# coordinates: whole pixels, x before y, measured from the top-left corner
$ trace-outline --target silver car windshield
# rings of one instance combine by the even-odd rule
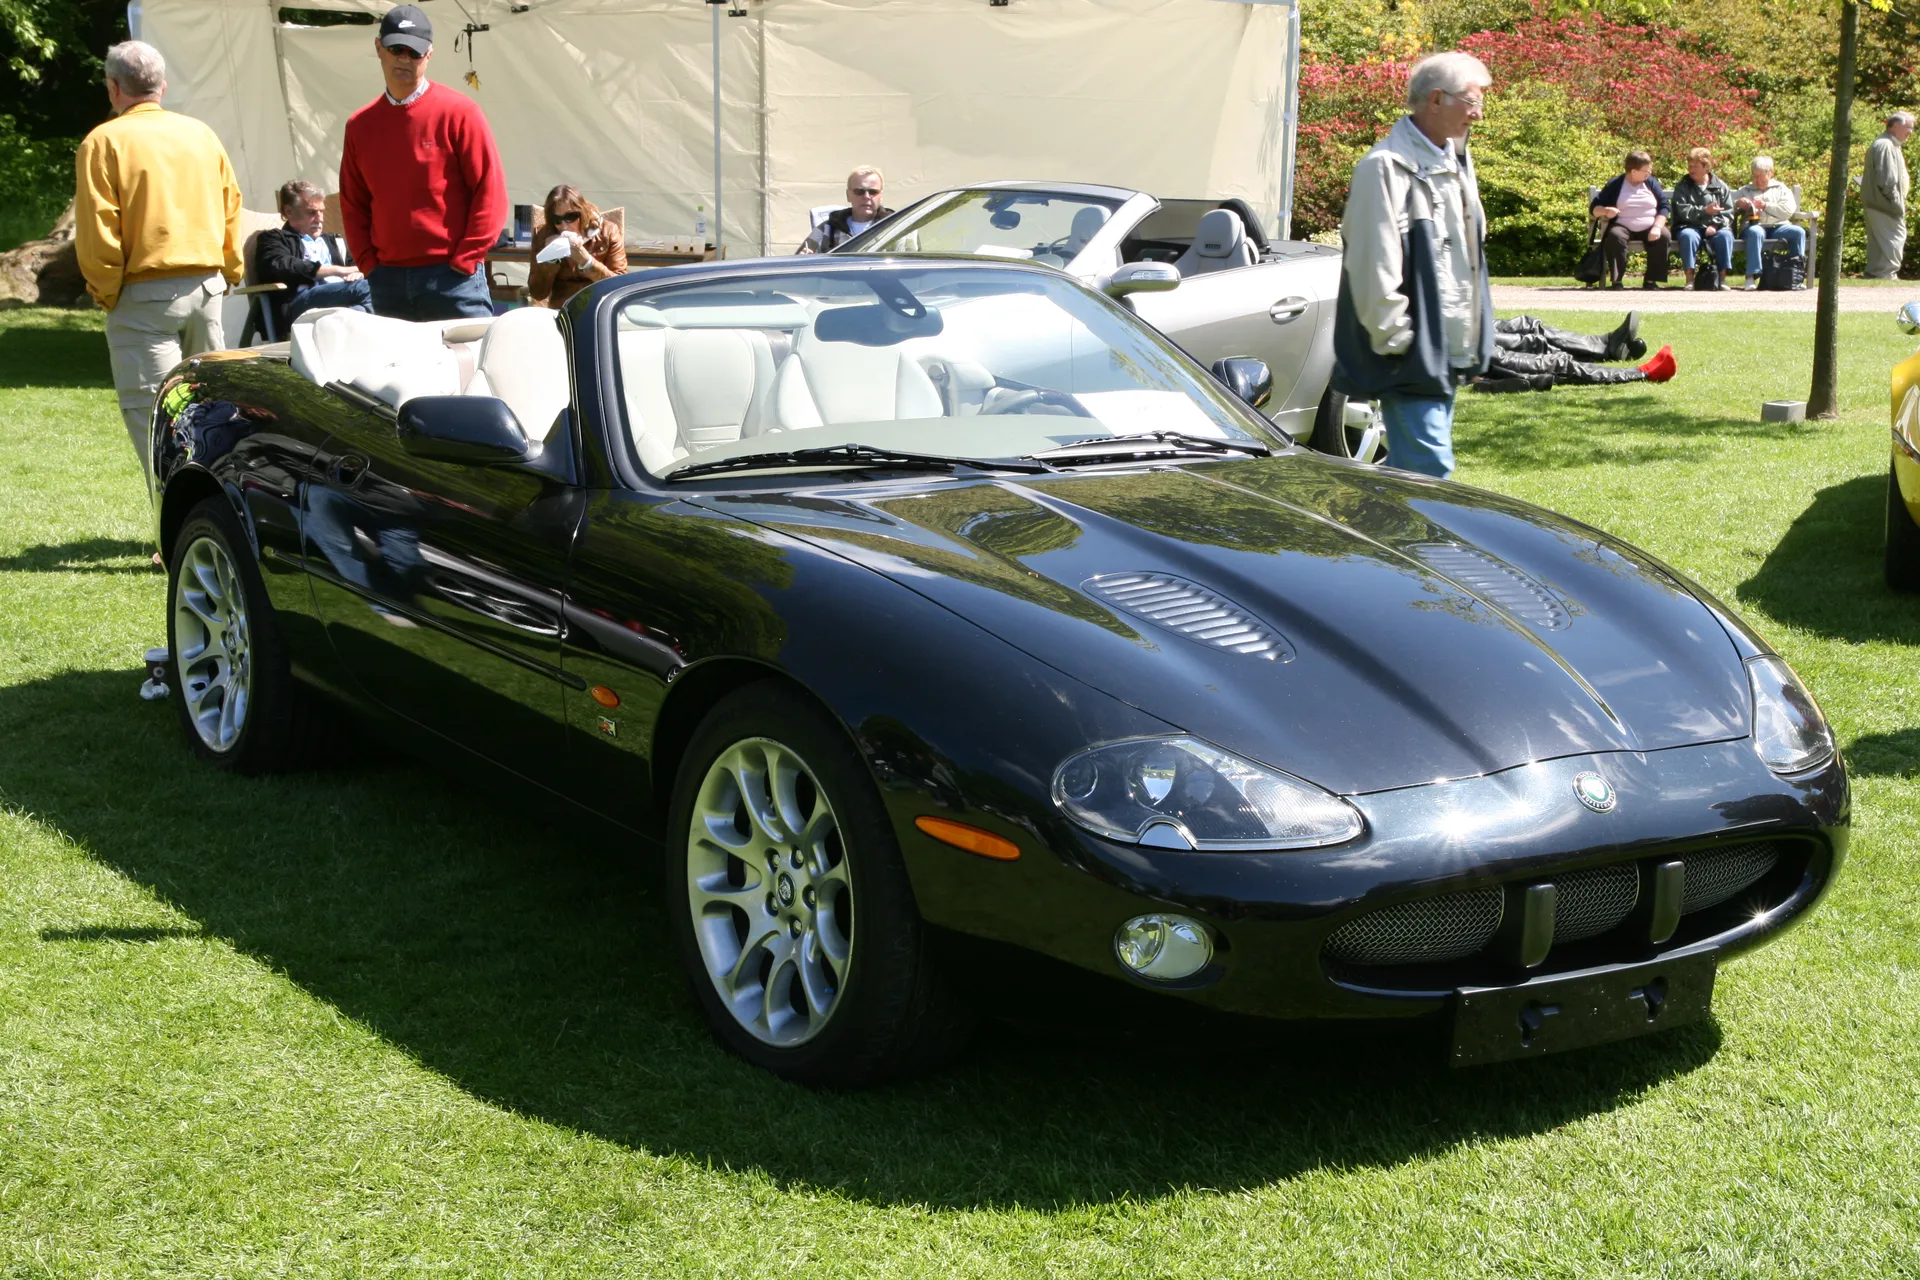
[[[858,252],[881,254],[976,254],[1065,266],[1105,224],[1122,202],[1112,199],[1041,191],[972,190],[955,193],[879,228],[875,237],[861,242]]]
[[[1147,326],[1067,277],[1031,269],[957,265],[907,269],[852,263],[840,269],[727,277],[648,291],[616,313],[616,344],[627,437],[641,466],[658,478],[691,464],[766,453],[848,445],[967,458],[1019,458],[1082,441],[1161,431],[1232,441],[1281,442],[1265,423]]]

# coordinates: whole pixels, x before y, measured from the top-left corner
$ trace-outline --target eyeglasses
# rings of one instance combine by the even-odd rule
[[[1483,109],[1485,104],[1484,95],[1478,96],[1469,96],[1448,91],[1440,91],[1442,95],[1470,109],[1477,110]]]
[[[880,196],[883,191],[879,188],[849,188],[849,195]]]
[[[553,214],[550,220],[556,224],[563,224],[577,222],[582,217],[579,211]]]

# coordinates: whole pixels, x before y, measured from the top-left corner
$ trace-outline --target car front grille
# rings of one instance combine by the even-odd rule
[[[1332,932],[1323,947],[1327,959],[1349,965],[1386,966],[1439,963],[1466,959],[1485,950],[1498,930],[1504,911],[1505,888],[1493,885],[1400,903],[1356,918]],[[1600,937],[1619,927],[1632,913],[1640,894],[1640,863],[1631,861],[1574,871],[1525,883],[1551,883],[1556,889],[1554,943],[1558,946]],[[1750,843],[1678,855],[1686,870],[1682,917],[1721,905],[1763,879],[1780,861],[1781,847],[1764,843]]]

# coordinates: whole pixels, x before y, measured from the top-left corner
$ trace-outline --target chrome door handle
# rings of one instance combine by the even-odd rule
[[[1269,318],[1276,324],[1285,324],[1301,316],[1309,309],[1310,303],[1304,298],[1295,296],[1281,299],[1272,305],[1268,311]]]

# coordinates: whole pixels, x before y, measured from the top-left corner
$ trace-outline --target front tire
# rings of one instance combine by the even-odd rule
[[[1887,484],[1887,505],[1885,527],[1884,576],[1889,589],[1905,592],[1920,591],[1920,532],[1902,496],[1894,464],[1890,462]]]
[[[667,908],[690,986],[714,1035],[740,1058],[788,1079],[816,1087],[853,1088],[930,1069],[963,1046],[974,1018],[941,979],[911,892],[896,839],[873,783],[839,726],[800,694],[774,681],[739,689],[717,705],[697,730],[676,776],[665,861]]]
[[[305,735],[304,707],[250,546],[225,497],[212,497],[194,506],[177,535],[169,562],[168,644],[174,694],[172,701],[190,745],[199,758],[224,769],[250,775],[279,772],[294,764]]]
[[[1329,385],[1324,392],[1317,410],[1309,443],[1316,451],[1365,463],[1379,462],[1384,446],[1384,428],[1377,406],[1369,402],[1362,402],[1371,411],[1365,423],[1347,423],[1349,398]]]

